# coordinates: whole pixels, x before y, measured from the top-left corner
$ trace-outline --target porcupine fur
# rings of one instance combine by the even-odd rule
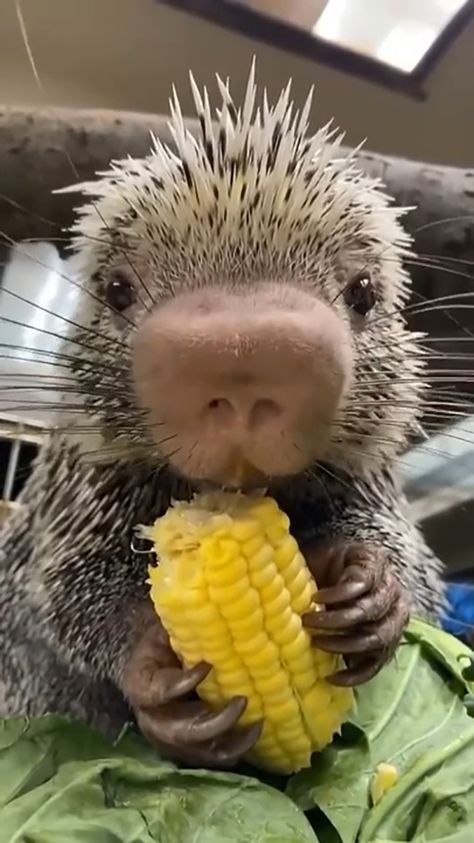
[[[266,278],[282,283],[289,278],[336,308],[343,320],[351,320],[341,294],[350,272],[368,270],[376,285],[377,305],[364,324],[351,324],[355,365],[354,385],[334,426],[324,462],[270,489],[290,515],[297,539],[344,537],[380,543],[389,551],[394,570],[410,592],[417,612],[436,619],[442,604],[440,565],[408,518],[393,466],[418,422],[423,402],[423,360],[418,338],[408,332],[401,311],[409,296],[410,280],[402,265],[411,243],[398,221],[402,211],[393,207],[377,182],[365,177],[339,149],[340,139],[327,126],[312,136],[307,133],[311,99],[295,114],[287,87],[272,109],[265,98],[257,111],[253,68],[242,108],[236,109],[227,85],[218,80],[222,103],[214,122],[207,95],[191,83],[202,133],[194,139],[185,129],[176,93],[170,106],[175,152],[156,139],[147,158],[114,163],[108,173],[78,188],[90,202],[80,209],[73,231],[84,290],[76,320],[83,327],[68,334],[65,359],[86,412],[79,415],[76,429],[50,435],[22,496],[23,509],[10,521],[2,540],[0,578],[0,711],[7,714],[58,711],[84,719],[114,734],[129,714],[117,687],[134,636],[135,610],[146,597],[146,556],[134,553],[130,543],[135,524],[152,521],[174,498],[190,494],[190,486],[166,465],[172,443],[160,443],[135,403],[129,360],[129,340],[148,309],[184,289],[225,284],[230,288]],[[115,314],[103,303],[108,277],[119,269],[134,279],[138,299],[127,319]],[[94,459],[87,458],[93,439],[82,427],[98,428]]]

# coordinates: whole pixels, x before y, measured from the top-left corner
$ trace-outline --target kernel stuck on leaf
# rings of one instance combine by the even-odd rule
[[[399,773],[396,767],[387,763],[380,763],[376,768],[370,787],[370,794],[373,805],[377,804],[387,791],[391,789],[397,782],[399,778]]]
[[[317,650],[300,617],[312,607],[317,586],[289,529],[289,520],[273,499],[224,492],[196,496],[191,502],[177,502],[150,527],[140,529],[152,543],[160,563],[149,568],[150,595],[156,610],[169,635],[171,646],[187,668],[202,660],[212,664],[212,670],[198,688],[199,696],[213,706],[224,703],[236,695],[244,695],[249,703],[240,721],[243,725],[263,718],[263,730],[248,759],[258,766],[281,773],[291,773],[309,766],[312,753],[325,747],[339,730],[353,705],[353,691],[331,685],[325,678],[339,668],[339,657]]]

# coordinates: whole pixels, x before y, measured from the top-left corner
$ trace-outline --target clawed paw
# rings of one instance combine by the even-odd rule
[[[158,622],[145,632],[132,653],[124,674],[123,690],[135,714],[138,726],[144,735],[164,756],[190,766],[215,767],[221,768],[235,766],[251,749],[260,735],[262,724],[257,722],[242,727],[236,724],[246,708],[246,698],[237,696],[220,709],[213,709],[192,694],[210,671],[210,665],[201,662],[189,669],[182,668],[171,649],[161,626]]]
[[[338,572],[336,583],[318,591],[316,601],[324,606],[324,610],[308,612],[303,619],[304,626],[315,633],[315,642],[320,649],[344,656],[347,667],[328,678],[333,684],[346,686],[362,684],[375,676],[392,657],[400,641],[409,618],[409,606],[407,596],[402,586],[391,572],[391,568],[387,552],[373,546],[353,544],[335,547],[324,552],[333,556],[334,569]],[[317,560],[312,560],[309,552],[307,561],[310,567],[317,567]],[[331,568],[331,559],[325,558],[326,571]]]

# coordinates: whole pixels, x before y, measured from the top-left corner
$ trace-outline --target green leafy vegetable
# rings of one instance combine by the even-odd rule
[[[33,720],[20,719],[0,721],[0,838],[3,843],[115,843],[234,843],[314,843],[317,839],[307,819],[294,803],[283,794],[249,777],[214,772],[178,770],[171,764],[156,759],[141,741],[126,739],[115,748],[87,728],[52,716]]]
[[[462,671],[472,654],[464,645],[441,631],[419,621],[413,621],[396,660],[357,693],[357,711],[354,722],[360,731],[345,735],[314,760],[312,769],[294,776],[287,785],[287,792],[306,811],[314,804],[324,813],[335,831],[337,843],[385,843],[407,841],[414,843],[463,843],[474,842],[474,722],[461,702],[470,685]],[[374,806],[370,802],[370,784],[380,762],[397,767],[399,778]]]
[[[162,760],[139,738],[129,733],[114,746],[88,728],[53,716],[35,719],[0,720],[0,843],[237,843],[465,843],[474,843],[474,722],[462,700],[474,697],[471,651],[452,637],[419,621],[412,622],[395,661],[357,693],[357,712],[331,747],[314,757],[313,767],[287,780],[266,776],[267,784],[251,775],[182,770]]]

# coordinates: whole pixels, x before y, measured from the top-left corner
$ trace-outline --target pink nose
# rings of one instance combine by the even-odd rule
[[[187,475],[227,481],[240,460],[268,475],[292,473],[304,467],[328,437],[331,424],[351,373],[351,347],[345,324],[330,308],[306,294],[295,291],[286,294],[283,301],[264,289],[252,297],[211,292],[184,294],[155,310],[137,331],[134,353],[134,371],[137,396],[160,437],[164,432],[175,439],[173,462]]]

